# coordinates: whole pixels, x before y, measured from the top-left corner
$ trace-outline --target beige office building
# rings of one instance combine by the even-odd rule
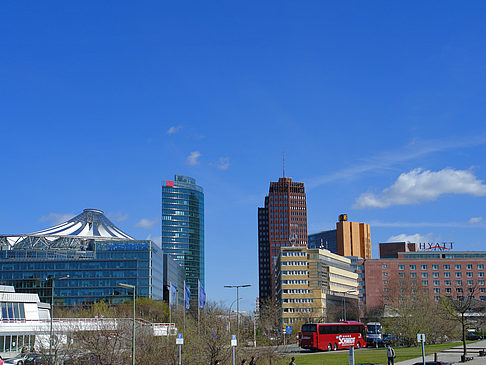
[[[371,259],[371,242],[370,225],[365,223],[351,222],[347,221],[347,214],[340,214],[339,220],[336,224],[337,254],[344,256],[355,256],[367,259]]]
[[[323,322],[327,320],[330,311],[341,312],[344,308],[344,303],[357,302],[358,275],[353,272],[350,259],[330,252],[324,249],[308,249],[304,247],[282,247],[280,253],[278,266],[278,287],[277,292],[281,308],[283,329],[289,325],[296,327],[294,331],[299,331],[302,323]]]

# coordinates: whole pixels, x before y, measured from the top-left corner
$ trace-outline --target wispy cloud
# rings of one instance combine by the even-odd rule
[[[146,218],[142,218],[139,222],[137,222],[135,226],[138,227],[140,227],[146,229],[150,229],[157,223],[157,219],[151,220]]]
[[[216,164],[216,167],[221,170],[227,170],[230,166],[230,161],[229,157],[219,157],[219,158]]]
[[[187,158],[187,163],[192,166],[196,165],[199,163],[199,159],[201,155],[202,154],[198,151],[192,151]]]
[[[108,217],[113,220],[117,222],[121,222],[126,221],[129,217],[129,215],[125,213],[119,211],[117,212],[112,212],[107,214]]]
[[[483,221],[483,217],[473,217],[469,219],[468,223],[471,224],[477,224],[482,222]]]
[[[182,128],[183,127],[179,125],[177,126],[171,126],[166,132],[166,134],[171,135],[178,133]]]
[[[50,214],[46,216],[42,216],[39,220],[41,222],[47,222],[51,224],[58,225],[67,221],[75,216],[75,214],[71,213],[50,213]]]
[[[415,139],[407,145],[397,150],[385,151],[379,154],[363,159],[361,163],[336,171],[332,173],[309,179],[307,186],[311,189],[327,183],[339,180],[350,179],[367,172],[390,169],[397,164],[415,159],[429,154],[458,148],[462,148],[478,146],[486,143],[486,135],[482,134],[477,136],[458,138],[454,140],[422,140]]]
[[[414,234],[401,234],[389,237],[387,241],[388,242],[413,242],[411,243],[429,242],[434,241],[432,232],[426,235],[419,234],[418,233]]]
[[[387,222],[385,221],[373,220],[368,223],[373,227],[396,228],[428,228],[432,227],[447,228],[486,228],[486,224],[484,222],[480,222],[473,224],[469,223],[470,221],[466,221],[434,222],[429,222],[425,221],[419,222],[395,221]]]
[[[442,195],[447,194],[464,194],[476,196],[486,196],[486,187],[480,179],[479,181],[470,170],[455,170],[450,168],[446,168],[438,171],[434,171],[419,169],[415,169],[407,173],[402,173],[398,178],[393,185],[385,189],[379,194],[369,193],[371,192],[360,194],[353,207],[358,209],[369,208],[384,208],[396,205],[414,205],[429,201],[435,200]]]

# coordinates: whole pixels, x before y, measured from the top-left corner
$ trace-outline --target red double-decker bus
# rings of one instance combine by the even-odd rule
[[[342,322],[334,323],[312,324],[304,324],[299,335],[299,346],[304,349],[310,349],[311,351],[324,350],[328,350],[328,351],[348,348],[352,346],[355,348],[366,347],[366,326],[362,323],[354,321],[344,321]]]

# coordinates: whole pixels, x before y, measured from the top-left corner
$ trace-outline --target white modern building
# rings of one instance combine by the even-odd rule
[[[0,357],[7,358],[13,357],[25,349],[30,350],[49,346],[49,338],[52,325],[52,333],[62,344],[67,342],[67,334],[78,331],[115,330],[128,327],[126,321],[132,321],[132,318],[54,318],[50,319],[50,305],[46,303],[41,303],[37,294],[21,293],[16,293],[14,287],[0,285]],[[174,324],[164,323],[149,323],[137,318],[136,323],[138,328],[143,327],[155,336],[166,336],[170,333],[172,335],[177,333],[177,329]]]

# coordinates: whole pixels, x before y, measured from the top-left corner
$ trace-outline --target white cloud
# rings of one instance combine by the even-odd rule
[[[187,158],[187,163],[192,166],[196,165],[199,163],[199,159],[201,155],[202,154],[198,151],[192,151]]]
[[[183,127],[179,125],[177,126],[171,126],[166,132],[166,134],[171,135],[175,134],[181,130],[182,128]]]
[[[153,236],[150,234],[148,234],[146,238],[146,240],[150,240],[157,244],[160,248],[161,246],[161,236]]]
[[[408,235],[406,234],[401,234],[389,237],[387,241],[388,242],[408,242],[415,243],[426,242],[430,242],[431,240],[431,234],[426,235],[422,235],[417,233],[417,234]]]
[[[483,217],[473,217],[469,219],[468,223],[471,224],[477,224],[483,221]]]
[[[118,222],[122,222],[127,220],[129,217],[129,215],[125,213],[119,211],[117,212],[109,213],[107,214],[109,218]]]
[[[39,220],[41,222],[48,222],[55,225],[58,225],[67,221],[75,216],[75,214],[69,213],[50,213],[50,214],[46,216],[42,216]]]
[[[149,229],[153,227],[157,222],[157,219],[152,220],[145,218],[143,218],[134,226],[139,227],[146,229]]]
[[[217,168],[221,170],[227,170],[230,166],[230,161],[229,157],[220,157],[217,162],[216,165]]]
[[[480,179],[479,181],[470,170],[455,170],[451,168],[447,168],[437,171],[424,170],[419,168],[406,173],[402,173],[398,178],[393,185],[383,190],[380,194],[368,193],[364,193],[359,196],[354,205],[354,208],[385,208],[394,205],[412,205],[434,200],[440,196],[446,194],[465,194],[477,196],[486,196],[486,187]]]

